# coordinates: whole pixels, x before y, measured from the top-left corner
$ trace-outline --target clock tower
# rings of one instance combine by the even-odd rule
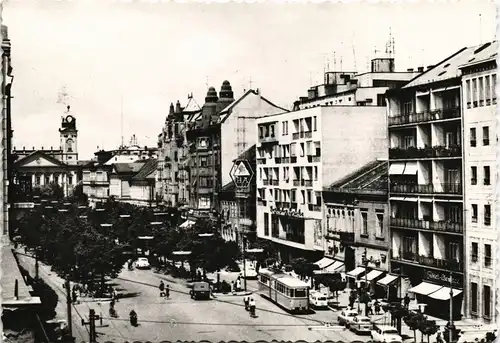
[[[61,128],[59,129],[60,135],[60,149],[62,150],[61,161],[71,165],[72,164],[77,164],[78,159],[77,138],[78,131],[76,128],[76,119],[70,113],[70,106],[67,106],[67,110],[65,114],[61,119]]]

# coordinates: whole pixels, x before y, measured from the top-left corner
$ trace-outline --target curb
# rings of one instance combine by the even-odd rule
[[[229,296],[248,296],[253,294],[253,292],[246,291],[248,292],[230,293],[225,293],[227,294],[221,293],[212,293],[218,297]]]

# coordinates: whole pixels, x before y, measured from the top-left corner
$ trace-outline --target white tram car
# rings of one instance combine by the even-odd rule
[[[263,268],[261,268],[258,273],[259,289],[259,294],[291,312],[302,312],[307,313],[309,309],[309,285],[306,283],[294,277],[280,271],[278,272]]]

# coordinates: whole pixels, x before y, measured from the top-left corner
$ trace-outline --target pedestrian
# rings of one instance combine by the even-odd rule
[[[254,298],[252,298],[254,297],[250,298],[249,303],[250,312],[252,316],[255,316],[255,312],[256,306]]]
[[[165,286],[163,281],[161,281],[159,287],[160,293],[160,297],[164,297],[165,295]]]
[[[118,294],[115,288],[113,288],[112,291],[112,295],[113,299],[117,302],[119,302],[118,298]]]
[[[249,296],[247,295],[245,295],[243,299],[244,300],[245,310],[247,310],[248,312],[249,306]]]
[[[375,312],[378,316],[380,313],[380,304],[378,300],[376,300],[374,305],[375,309]]]
[[[77,298],[77,293],[75,288],[73,288],[72,293],[72,300],[74,304],[76,304],[78,299]]]
[[[236,291],[240,291],[241,289],[241,282],[239,276],[238,279],[236,281]]]
[[[409,310],[407,309],[409,309],[410,299],[408,295],[408,293],[406,293],[406,294],[403,301],[404,301],[404,305],[405,309]]]
[[[236,293],[236,283],[233,281],[231,281],[231,288],[234,294],[235,291]]]
[[[436,338],[436,342],[439,343],[444,343],[442,338],[441,336],[441,332],[438,332]]]
[[[165,294],[168,300],[170,293],[170,289],[168,284],[166,287]]]

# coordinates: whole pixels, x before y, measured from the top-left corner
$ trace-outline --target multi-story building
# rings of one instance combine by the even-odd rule
[[[70,114],[70,106],[67,106],[67,110],[65,114],[61,119],[61,126],[59,130],[61,145],[60,149],[44,149],[43,146],[40,150],[32,149],[13,149],[12,154],[15,161],[13,165],[13,183],[18,186],[16,196],[20,196],[31,193],[32,187],[40,187],[52,183],[56,183],[61,186],[65,195],[68,195],[80,180],[80,165],[78,160],[77,139],[78,130],[76,128],[76,120],[74,116]]]
[[[242,241],[242,237],[244,236],[251,241],[255,241],[256,235],[255,229],[256,225],[256,184],[254,175],[251,180],[248,192],[243,198],[238,195],[239,190],[233,181],[223,186],[219,196],[221,207],[221,235],[225,240],[232,241],[236,241],[239,245]],[[238,156],[238,160],[244,160],[248,161],[252,171],[255,171],[256,165],[255,145],[253,145],[242,154]]]
[[[223,186],[231,182],[230,172],[233,165],[233,160],[247,148],[255,143],[256,138],[255,129],[255,119],[261,116],[286,111],[262,97],[259,91],[249,90],[237,99],[233,99],[233,92],[229,82],[224,80],[218,98],[217,93],[213,87],[209,88],[199,119],[195,120],[187,132],[187,140],[189,145],[190,159],[190,206],[195,209],[220,211],[220,205],[218,195]]]
[[[282,261],[286,262],[295,257],[304,257],[314,259],[322,257],[324,248],[322,231],[322,195],[323,187],[329,186],[351,172],[378,158],[387,158],[387,135],[385,107],[344,106],[322,106],[264,117],[257,120],[258,133],[257,140],[257,236],[276,243]]]
[[[356,281],[369,284],[371,288],[378,296],[386,298],[389,292],[387,288],[396,281],[396,277],[390,277],[390,282],[382,283],[384,287],[377,284],[386,274],[389,269],[388,257],[390,245],[388,197],[388,160],[374,160],[323,189],[324,210],[323,221],[324,245],[325,257],[335,261],[328,269],[341,270],[344,264],[350,284],[354,285]]]
[[[382,58],[376,58],[371,61],[371,70],[365,73],[351,72],[329,71],[324,74],[324,83],[309,88],[307,97],[302,97],[294,103],[294,109],[304,109],[322,105],[373,106],[385,106],[385,92],[389,89],[398,88],[404,85],[419,74],[423,72],[423,67],[419,67],[416,71],[409,69],[404,72],[395,72],[395,59],[391,57],[384,57]]]
[[[463,131],[464,135],[463,144],[464,185],[465,241],[465,263],[467,270],[465,283],[468,290],[465,297],[465,316],[482,319],[486,322],[496,323],[496,314],[495,307],[497,299],[497,286],[496,282],[498,272],[496,258],[498,232],[496,228],[495,212],[496,204],[495,196],[496,184],[496,146],[498,138],[496,132],[496,90],[497,66],[496,62],[498,47],[498,41],[483,45],[474,51],[474,55],[461,66],[463,96],[461,104],[463,111]]]
[[[427,304],[426,311],[440,317],[449,317],[450,286],[453,290],[454,317],[460,317],[463,304],[465,263],[464,248],[464,213],[468,213],[464,205],[464,173],[463,158],[463,136],[461,100],[461,72],[459,67],[483,55],[481,45],[462,49],[419,76],[400,89],[387,91],[388,103],[390,149],[389,153],[390,199],[391,216],[390,223],[392,234],[391,268],[408,277],[412,286],[409,290],[410,295],[415,295],[418,301]]]
[[[159,136],[158,145],[159,152],[158,165],[157,189],[159,197],[164,203],[170,206],[182,205],[186,205],[189,198],[189,147],[187,143],[186,134],[190,122],[194,122],[201,113],[201,109],[191,94],[188,97],[188,103],[183,109],[178,100],[175,107],[172,103],[162,132]]]

